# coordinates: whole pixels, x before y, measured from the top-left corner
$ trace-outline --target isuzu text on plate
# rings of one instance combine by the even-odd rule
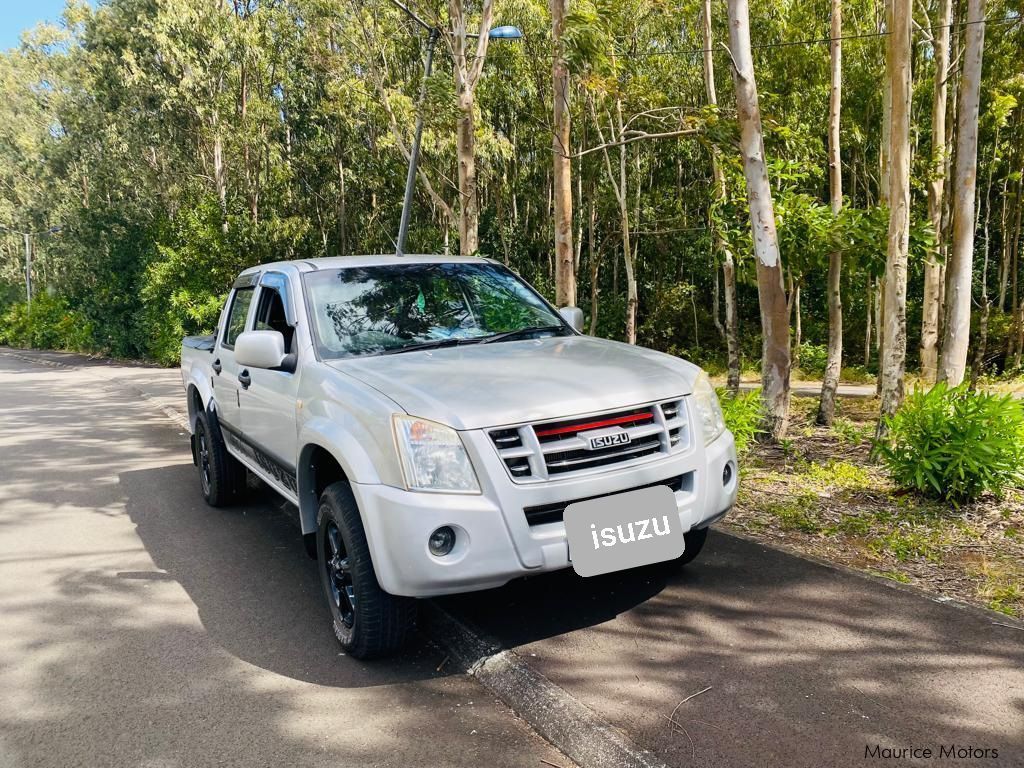
[[[592,576],[678,558],[684,553],[685,541],[673,492],[668,486],[655,486],[570,504],[565,511],[564,518],[571,562],[576,572],[582,576]]]

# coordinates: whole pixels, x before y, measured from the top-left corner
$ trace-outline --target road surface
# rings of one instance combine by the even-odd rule
[[[0,617],[0,766],[403,765],[569,766],[569,762],[471,679],[444,667],[444,654],[422,641],[397,660],[367,664],[340,655],[326,622],[313,566],[303,553],[293,512],[270,496],[229,510],[208,510],[201,500],[184,433],[164,415],[182,407],[178,373],[48,353],[19,357],[0,351]],[[661,567],[583,580],[568,572],[521,581],[498,590],[440,600],[439,605],[517,655],[620,732],[670,766],[825,766],[886,765],[1024,766],[1024,625],[980,609],[936,602],[924,593],[820,564],[716,531],[695,566],[679,573]],[[917,761],[864,757],[874,748],[931,748],[934,758]],[[953,761],[936,758],[947,747],[988,750],[987,757]],[[46,361],[60,361],[75,368],[46,368]]]
[[[441,668],[443,654],[420,641],[401,659],[373,665],[342,656],[329,627],[314,566],[298,545],[296,524],[274,503],[257,503],[224,511],[207,508],[199,495],[185,435],[148,402],[84,369],[51,369],[0,354],[0,764],[3,768],[263,766],[450,766],[515,768],[569,763],[468,676]],[[165,372],[137,368],[140,381]]]

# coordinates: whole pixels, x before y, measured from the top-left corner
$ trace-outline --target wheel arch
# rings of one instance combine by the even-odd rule
[[[302,534],[314,533],[317,528],[317,515],[320,497],[326,487],[335,482],[350,480],[350,474],[331,450],[318,442],[310,442],[303,446],[300,452],[297,470],[297,486]]]

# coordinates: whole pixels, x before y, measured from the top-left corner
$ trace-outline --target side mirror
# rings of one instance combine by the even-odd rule
[[[582,310],[574,306],[569,306],[559,309],[559,314],[572,328],[578,332],[582,332],[584,319]]]
[[[240,366],[267,369],[279,368],[286,358],[284,337],[279,331],[269,330],[246,331],[238,336],[235,342],[235,359]]]

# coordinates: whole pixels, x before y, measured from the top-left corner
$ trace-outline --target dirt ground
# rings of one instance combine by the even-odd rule
[[[795,397],[789,437],[780,446],[755,445],[743,459],[739,503],[724,525],[771,544],[781,544],[812,555],[933,591],[941,596],[978,604],[1009,615],[1024,619],[1024,492],[1012,491],[1002,498],[987,496],[958,510],[898,490],[881,467],[868,459],[878,404],[874,399],[841,398],[837,419],[831,429],[813,425],[817,398]]]

